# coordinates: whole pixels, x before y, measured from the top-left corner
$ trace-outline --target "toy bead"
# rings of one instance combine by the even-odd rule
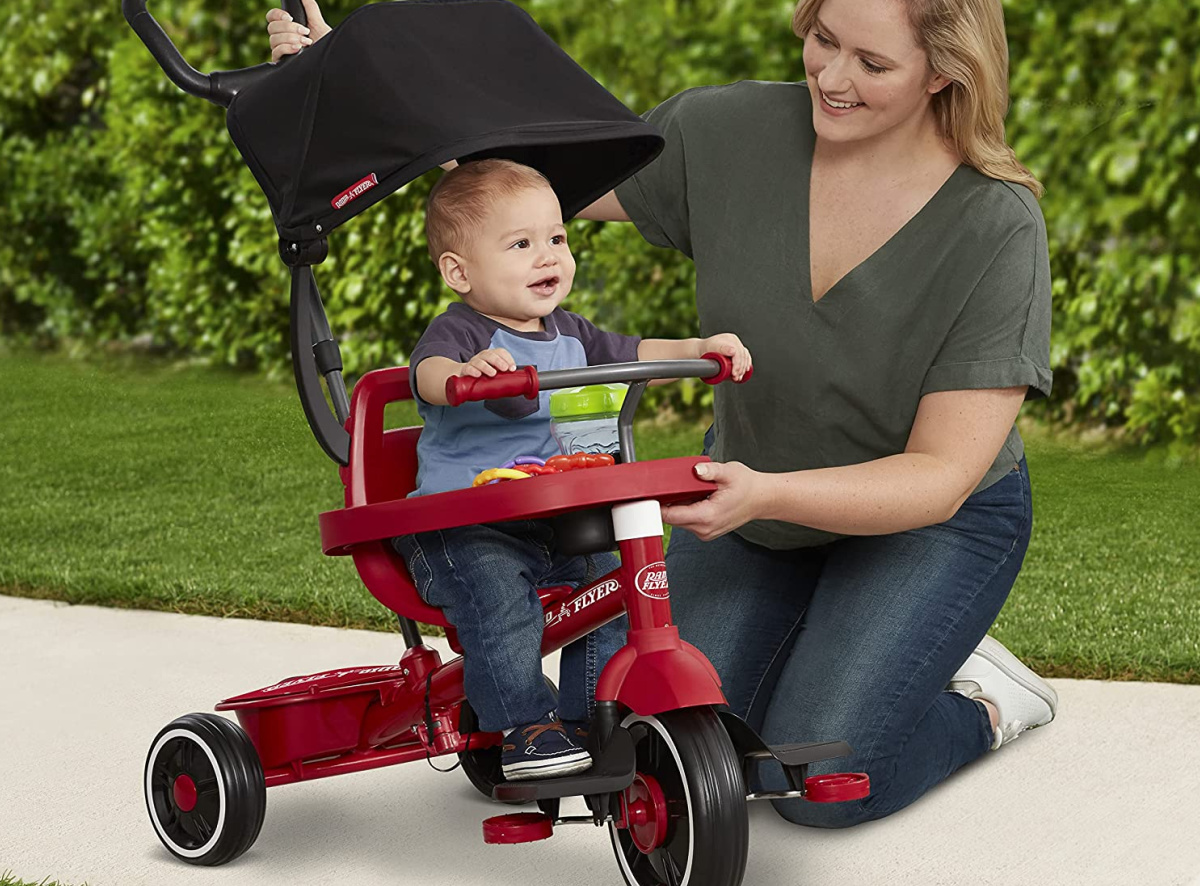
[[[521,466],[544,466],[546,461],[535,456],[520,456],[510,460],[500,467],[509,469]]]
[[[512,469],[498,468],[481,471],[474,479],[472,485],[474,487],[486,484],[495,480],[518,479],[526,479],[532,476],[528,473]]]
[[[615,459],[611,454],[603,453],[577,453],[570,455],[562,455],[554,456],[546,461],[546,466],[563,471],[615,465]]]

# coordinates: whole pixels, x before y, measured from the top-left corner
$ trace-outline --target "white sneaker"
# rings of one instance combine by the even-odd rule
[[[968,698],[985,700],[994,704],[998,712],[998,724],[995,729],[992,750],[1016,738],[1021,732],[1047,724],[1055,718],[1058,705],[1057,693],[1048,683],[1027,667],[999,642],[990,636],[985,636],[977,648],[952,678],[946,689],[958,692]]]

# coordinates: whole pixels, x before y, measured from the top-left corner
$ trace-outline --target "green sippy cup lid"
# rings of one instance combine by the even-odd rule
[[[552,392],[550,396],[550,414],[552,419],[571,418],[596,415],[618,416],[628,388],[626,384],[601,384],[581,387],[563,389]]]

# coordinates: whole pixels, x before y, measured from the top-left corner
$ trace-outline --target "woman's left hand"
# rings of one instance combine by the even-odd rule
[[[663,521],[673,526],[685,528],[704,541],[715,539],[759,517],[769,489],[765,475],[755,471],[738,462],[720,463],[707,462],[696,465],[695,472],[700,479],[714,481],[717,487],[705,500],[685,505],[662,505],[661,510]]]

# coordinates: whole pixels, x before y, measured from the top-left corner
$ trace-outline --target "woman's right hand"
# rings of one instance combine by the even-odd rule
[[[282,8],[274,8],[268,11],[266,15],[272,63],[276,62],[283,56],[297,53],[303,48],[323,38],[332,30],[324,20],[316,0],[302,0],[308,22],[307,27],[299,25]]]

